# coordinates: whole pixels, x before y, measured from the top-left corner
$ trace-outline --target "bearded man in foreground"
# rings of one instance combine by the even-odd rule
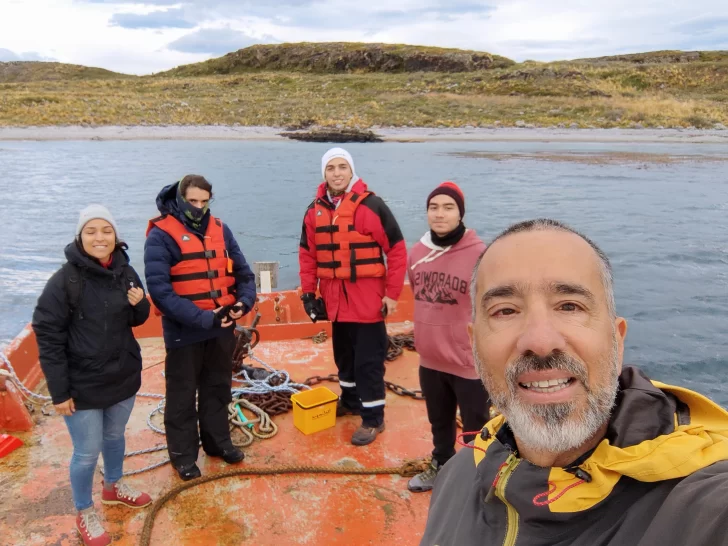
[[[473,320],[469,330],[477,370],[500,416],[490,421],[468,449],[464,447],[437,475],[422,546],[651,545],[728,545],[728,413],[699,393],[649,380],[639,369],[622,366],[627,322],[615,312],[611,267],[604,253],[589,239],[553,219],[518,223],[495,238],[476,265],[471,285]]]

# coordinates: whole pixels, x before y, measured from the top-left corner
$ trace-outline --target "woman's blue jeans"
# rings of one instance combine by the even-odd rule
[[[73,454],[70,466],[70,477],[73,499],[76,510],[80,511],[93,506],[92,494],[93,480],[99,454],[103,454],[104,466],[104,482],[110,485],[122,478],[125,449],[125,429],[135,402],[135,395],[106,409],[77,410],[70,416],[63,416],[71,436],[73,445]]]

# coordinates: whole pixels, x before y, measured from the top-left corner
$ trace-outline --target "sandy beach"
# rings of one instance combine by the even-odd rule
[[[668,129],[581,129],[537,128],[442,128],[413,127],[409,128],[371,128],[387,142],[462,141],[579,142],[692,143],[699,144],[728,143],[728,130]],[[31,127],[0,127],[0,141],[23,140],[45,141],[62,140],[265,140],[281,140],[285,138],[278,134],[287,130],[281,127],[246,126],[44,126]]]

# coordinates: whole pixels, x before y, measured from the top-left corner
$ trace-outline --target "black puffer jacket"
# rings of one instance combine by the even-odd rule
[[[136,287],[143,287],[138,275],[128,264],[128,257],[123,250],[115,250],[110,269],[105,269],[95,260],[87,256],[74,241],[65,248],[66,259],[80,270],[82,291],[77,310],[72,308],[66,282],[66,272],[62,269],[56,272],[47,283],[34,311],[32,325],[37,338],[41,366],[46,378],[53,403],[58,404],[72,398],[77,410],[107,408],[134,395],[140,389],[142,364],[141,350],[132,333],[132,327],[143,324],[149,316],[150,306],[146,298],[133,307],[127,299],[128,281],[122,274],[133,275]]]

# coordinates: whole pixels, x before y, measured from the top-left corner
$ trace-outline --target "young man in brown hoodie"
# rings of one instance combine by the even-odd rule
[[[456,412],[459,405],[465,431],[478,431],[488,419],[489,409],[488,396],[475,369],[466,327],[471,319],[471,306],[469,296],[469,279],[475,263],[486,247],[473,230],[466,228],[462,221],[465,212],[464,195],[456,184],[448,181],[441,184],[430,193],[427,200],[427,218],[430,229],[412,249],[409,255],[408,272],[415,299],[414,323],[416,348],[420,356],[420,381],[432,430],[434,448],[430,467],[410,480],[408,486],[409,491],[420,492],[431,490],[439,469],[455,454],[456,426]],[[465,441],[472,441],[472,436],[466,436]]]

